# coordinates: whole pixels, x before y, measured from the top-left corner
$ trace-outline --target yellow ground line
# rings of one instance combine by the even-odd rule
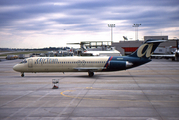
[[[64,90],[66,91],[62,91],[60,94],[65,97],[76,98],[81,99],[94,100],[99,100],[112,101],[123,101],[136,102],[179,102],[179,101],[154,101],[156,100],[152,101],[154,100],[149,101],[145,100],[123,100],[109,99],[100,99],[92,98],[78,97],[67,95],[63,94],[66,92],[72,92],[76,90]],[[92,89],[92,87],[89,88]],[[87,86],[86,88],[88,88]]]

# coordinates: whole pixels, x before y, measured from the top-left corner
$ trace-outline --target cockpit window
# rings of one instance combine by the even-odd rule
[[[25,61],[24,59],[21,63],[20,61],[20,64],[27,63],[26,59]]]

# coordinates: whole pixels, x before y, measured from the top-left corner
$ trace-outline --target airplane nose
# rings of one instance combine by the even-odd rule
[[[14,71],[18,71],[18,65],[15,65],[13,68]]]

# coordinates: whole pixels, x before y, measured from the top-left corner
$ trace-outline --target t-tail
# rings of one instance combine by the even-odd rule
[[[165,42],[167,40],[158,40],[150,39],[148,40],[147,40],[134,52],[130,55],[128,56],[132,57],[147,58],[148,58],[152,55],[155,50],[159,45],[161,42]]]

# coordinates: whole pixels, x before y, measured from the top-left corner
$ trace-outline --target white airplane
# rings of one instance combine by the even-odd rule
[[[115,50],[105,51],[89,51],[87,50],[82,53],[82,55],[95,56],[122,56],[120,52],[114,49]]]
[[[82,56],[122,56],[122,54],[117,50],[113,47],[109,47],[109,42],[111,43],[111,41],[90,41],[91,42],[87,41],[83,41],[79,43],[67,43],[70,44],[76,44],[81,46],[81,48],[80,48],[82,52],[81,55]],[[91,47],[95,47],[96,48],[91,48]],[[108,45],[104,45],[107,43]],[[93,42],[93,46],[92,44]]]
[[[166,41],[164,40],[146,40],[135,52],[128,56],[124,56],[96,57],[36,57],[28,58],[24,60],[20,63],[14,66],[13,69],[14,70],[18,72],[21,72],[21,76],[24,77],[24,73],[26,72],[30,72],[34,73],[39,72],[88,72],[88,74],[91,78],[94,74],[94,72],[103,72],[114,71],[125,70],[131,68],[136,67],[151,61],[149,58],[154,51],[160,43]]]

